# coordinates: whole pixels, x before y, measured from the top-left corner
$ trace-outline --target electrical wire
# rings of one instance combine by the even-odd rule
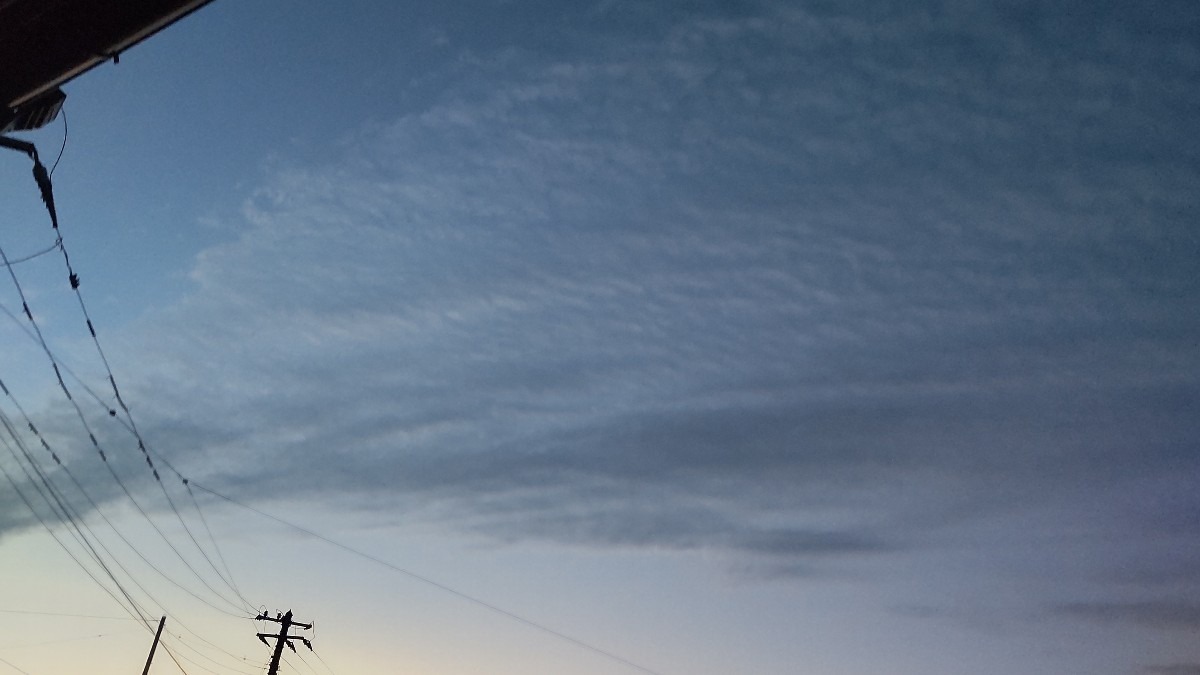
[[[80,482],[75,477],[68,467],[62,464],[53,449],[41,434],[40,430],[35,426],[20,402],[4,384],[0,379],[0,388],[9,398],[14,406],[20,413],[28,426],[54,460],[91,502],[93,508],[126,543],[136,554],[140,557],[157,573],[168,581],[204,604],[225,614],[229,613],[209,603],[160,570],[134,547],[105,515],[96,503],[90,498]],[[235,660],[245,660],[244,656],[240,657],[225,650],[218,645],[208,640],[192,629],[185,623],[176,618],[174,622],[197,639],[224,653]],[[77,382],[100,404],[104,405],[101,397],[81,378],[65,364],[61,364],[64,371]],[[19,328],[32,340],[36,342],[36,338],[30,330],[19,320],[11,310],[0,304],[0,310]],[[199,515],[203,518],[203,513],[197,500],[191,490],[187,488],[190,496]],[[223,564],[227,566],[222,555]],[[218,554],[221,549],[217,548]],[[176,470],[171,466],[172,471]]]
[[[331,675],[337,675],[334,671],[318,652],[313,648],[312,653]]]
[[[0,609],[0,613],[11,614],[56,617],[81,618],[103,620],[118,620],[122,621],[137,620],[130,617],[123,617],[66,613],[29,610],[7,609]]]
[[[186,656],[181,653],[172,652],[167,645],[160,642],[170,655],[181,671],[186,673],[179,661],[182,660],[187,662],[196,668],[214,675],[224,675],[199,663],[195,660]]]
[[[44,447],[59,464],[59,468],[67,473],[76,486],[87,498],[93,509],[134,552],[152,569],[169,582],[211,608],[228,615],[229,613],[208,602],[177,582],[159,569],[140,552],[107,517],[83,487],[66,466],[61,464],[50,446],[40,434],[9,389],[0,380],[0,387],[11,399],[28,421],[29,427],[38,437]],[[114,555],[89,527],[84,524],[83,528],[114,563],[130,580],[135,587],[144,594],[167,615],[166,606],[138,581],[129,571]],[[206,644],[230,657],[236,662],[244,661],[246,657],[240,657],[231,653],[205,638],[176,617],[174,624],[179,626]],[[14,427],[1,408],[0,411],[0,422],[20,446],[22,442],[16,436]],[[22,448],[27,461],[42,473],[38,468],[36,461],[27,450]],[[99,553],[96,553],[96,563],[104,567],[103,561],[99,559]],[[76,513],[76,521],[83,522]],[[80,531],[81,536],[87,537]],[[114,583],[120,584],[113,578]]]
[[[112,634],[113,633],[103,634],[89,635],[38,642],[14,645],[5,645],[1,648],[6,650],[15,649],[23,649],[27,648],[38,647],[97,639],[109,637],[116,637],[131,634],[128,631],[120,633]]]
[[[78,543],[90,551],[92,558],[103,570],[118,588],[121,592],[137,610],[139,615],[143,617],[142,621],[145,627],[149,629],[149,620],[144,618],[149,615],[131,596],[122,585],[108,566],[106,562],[103,561],[100,554],[91,543],[93,539],[103,552],[108,555],[109,559],[113,561],[113,565],[126,575],[134,587],[144,595],[161,610],[163,614],[167,614],[166,605],[157,599],[137,578],[123,565],[103,541],[103,540],[97,537],[95,532],[88,526],[78,514],[75,509],[65,502],[65,496],[60,503],[62,503],[61,509],[67,516],[67,518],[74,531],[78,533],[76,538]],[[58,490],[53,489],[53,483],[48,478],[44,477],[44,472],[37,465],[36,461],[26,449],[22,447],[23,445],[15,434],[11,423],[4,412],[0,411],[0,422],[8,432],[16,441],[18,447],[22,448],[25,458],[47,485],[47,489],[55,493],[55,501],[59,501]],[[140,556],[140,552],[123,536],[120,533],[107,518],[104,518],[119,536]],[[208,643],[208,640],[205,640],[186,626],[184,622],[177,620],[174,622],[191,633],[196,634],[199,639]],[[97,513],[103,514],[93,500],[91,506],[95,508]],[[145,561],[157,572],[161,572],[148,561]],[[83,486],[78,484],[78,480],[75,481],[80,491],[83,491]],[[3,442],[12,454],[12,448],[8,446],[7,441]],[[203,599],[193,595],[193,596],[198,598],[200,602],[204,602]],[[204,603],[214,608],[220,610],[209,603]],[[26,471],[26,477],[30,477],[28,471]],[[232,655],[228,655],[234,658],[239,658]],[[142,556],[143,560],[146,560],[145,556]],[[36,489],[38,484],[34,483]],[[72,519],[72,512],[75,512]],[[188,591],[186,590],[181,587],[181,590]],[[61,469],[66,470],[65,466]],[[163,575],[164,578],[170,579]],[[17,458],[15,454],[13,458]],[[42,498],[46,498],[44,494]],[[90,496],[88,501],[91,501]],[[91,540],[89,540],[90,535]]]
[[[90,534],[92,538],[97,540],[96,543],[113,561],[117,567],[129,577],[133,585],[159,607],[163,614],[167,614],[164,603],[154,598],[153,594],[147,589],[114,557],[112,553],[96,535],[85,525],[80,526],[78,522],[82,520],[76,515],[74,520],[71,523],[79,533],[77,539],[82,545],[87,547],[92,553],[94,561],[103,569],[113,582],[122,592],[122,593],[135,608],[140,613],[145,617],[148,613],[137,603],[123,587],[120,581],[117,580],[112,572],[100,557],[99,553],[95,549],[87,540],[87,535],[79,529],[85,530]],[[240,665],[246,660],[246,657],[240,657],[231,653],[201,636],[179,619],[175,619],[173,624],[182,628],[193,635],[199,640],[207,644],[221,652],[232,659]],[[224,667],[228,666],[206,656],[196,648],[188,644],[181,641],[181,644],[194,652],[198,655]],[[0,413],[0,421],[11,436],[14,434],[14,429],[1,410]],[[26,460],[32,464],[34,469],[40,471],[32,457],[26,452]],[[143,618],[142,622],[144,627],[153,634],[153,630],[149,628],[150,621]],[[61,507],[69,515],[73,509],[69,505]],[[85,567],[84,571],[98,583],[100,582]],[[0,437],[0,441],[13,452],[7,441]],[[72,554],[72,558],[83,567],[82,563]],[[48,489],[52,484],[47,481]],[[20,445],[20,441],[17,437],[17,444]],[[27,471],[26,475],[32,480]],[[252,672],[245,675],[254,675]],[[102,588],[108,589],[101,584]],[[33,483],[36,489],[37,484]],[[82,536],[83,541],[79,541]],[[4,468],[0,465],[0,469]],[[42,498],[46,498],[44,494]],[[118,599],[114,596],[114,600]],[[109,592],[110,596],[113,593]],[[6,471],[6,478],[8,477]]]
[[[68,532],[72,534],[81,547],[86,548],[90,556],[112,582],[134,611],[130,613],[144,620],[146,616],[145,610],[135,601],[104,560],[93,544],[92,539],[112,558],[111,554],[100,540],[99,541],[61,494],[53,485],[16,432],[6,414],[0,411],[0,422],[13,440],[12,445],[2,436],[0,440],[13,457],[31,485],[47,504],[57,519],[62,523],[69,526]],[[29,466],[24,465],[13,448],[14,443]],[[129,577],[129,572],[114,559],[114,563]]]
[[[110,407],[103,397],[68,365],[50,351],[53,357],[65,373],[88,394],[107,415],[130,433],[134,433],[133,429],[127,421],[118,417],[116,411]],[[13,324],[27,336],[34,344],[39,344],[37,335],[10,309],[0,302],[0,312],[6,315]],[[148,449],[161,464],[165,466],[186,486],[188,481],[166,456],[157,451],[154,447],[147,445]]]
[[[0,662],[16,671],[25,675],[31,675],[26,671],[21,669],[11,662],[6,660],[7,659],[0,658]]]
[[[14,264],[27,261],[50,252],[57,248],[61,252],[68,271],[68,277],[100,358],[103,363],[118,403],[122,409],[128,422],[128,427],[138,441],[138,447],[171,508],[199,552],[220,579],[233,590],[238,597],[248,607],[253,608],[231,581],[232,576],[216,541],[207,525],[193,493],[188,489],[189,494],[206,529],[225,570],[224,574],[217,567],[196,538],[163,484],[127,406],[122,398],[109,363],[96,334],[92,320],[79,288],[79,279],[71,265],[69,255],[58,232],[59,228],[50,179],[65,151],[68,134],[67,120],[64,115],[64,134],[62,146],[51,170],[47,173],[37,157],[36,149],[29,152],[34,162],[34,174],[56,234],[55,243],[49,248],[19,259],[10,259],[4,250],[0,247],[0,262],[7,270],[21,300],[23,311],[33,329],[32,333],[22,325],[22,329],[41,346],[49,359],[59,385],[64,395],[73,406],[80,423],[110,474],[137,509],[181,560],[209,591],[224,601],[229,602],[221,593],[212,588],[204,578],[199,574],[165,534],[154,522],[115,471],[81,409],[64,382],[59,363],[49,348],[41,329],[30,310],[27,297],[13,268]],[[29,509],[35,518],[51,536],[90,578],[107,593],[135,619],[142,623],[147,630],[151,630],[146,619],[147,613],[125,588],[96,548],[99,545],[118,568],[128,576],[139,589],[161,607],[163,603],[158,603],[148,591],[138,583],[136,578],[125,569],[89,527],[85,523],[77,510],[70,504],[33,457],[6,415],[0,411],[0,419],[13,442],[11,445],[5,439],[3,443],[25,474],[29,486],[33,488],[47,505],[55,518],[68,527],[67,530],[80,546],[86,549],[93,562],[100,568],[124,598],[125,602],[121,601],[88,567],[53,530],[11,474],[0,464],[0,470],[15,492]],[[164,574],[124,537],[99,508],[97,504],[74,476],[63,464],[11,393],[6,388],[4,393],[17,405],[29,428],[35,435],[60,468],[66,472],[76,486],[84,495],[95,511],[100,514],[118,536],[153,569],[169,581],[175,581]],[[165,644],[164,649],[182,673],[187,672],[179,661],[179,657],[191,661],[181,655],[177,655]],[[235,660],[240,658],[224,650],[188,629],[200,640],[220,650]],[[208,658],[195,648],[182,641],[181,636],[179,644],[187,647],[203,658]],[[26,460],[23,464],[14,447],[14,443]],[[111,416],[116,417],[116,412],[106,405],[107,410]],[[16,322],[16,317],[5,308],[5,312]],[[196,666],[206,670],[203,666],[191,662]],[[204,601],[193,593],[191,594],[199,600]],[[176,583],[183,591],[187,589]],[[246,657],[240,657],[241,662],[245,661]],[[230,603],[236,607],[237,603]]]
[[[219,650],[225,655],[230,657],[237,663],[237,667],[232,667],[228,663],[224,663],[205,654],[197,648],[185,641],[183,635],[178,633],[172,634],[164,633],[164,637],[169,637],[177,641],[178,645],[186,648],[193,654],[208,663],[220,668],[232,670],[243,675],[256,675],[255,673],[239,669],[247,664],[243,662],[249,660],[245,657],[238,657],[224,650]]]
[[[295,652],[298,658],[308,667],[310,671],[317,675],[320,675],[317,668],[312,665],[300,650],[296,650]],[[326,672],[333,674],[333,672],[324,661],[322,658],[320,661]],[[315,651],[309,646],[309,651],[315,656],[317,656]]]
[[[240,618],[247,618],[242,615],[232,613],[213,604],[163,571],[143,554],[111,520],[68,466],[64,465],[56,452],[32,420],[25,409],[0,378],[0,389],[8,398],[21,415],[28,429],[37,439],[43,448],[85,498],[93,510],[125,544],[136,555],[152,570],[166,581],[202,603],[219,612]]]
[[[62,245],[61,238],[57,238],[55,242],[49,246],[36,252],[18,258],[14,258],[5,263],[5,266],[15,265],[30,261],[50,253],[57,249]]]
[[[219,645],[205,638],[201,635],[176,618],[174,624],[181,627],[192,636],[209,647],[216,650],[224,655],[229,657],[236,662],[244,662],[248,658],[244,656],[239,656],[230,652]],[[196,648],[188,646],[195,651]]]
[[[103,584],[78,557],[59,537],[44,519],[7,469],[0,462],[0,472],[10,485],[21,500],[51,537],[89,578],[129,614],[140,621],[145,621],[144,616],[139,618],[135,608],[126,606],[107,585]]]
[[[110,475],[137,510],[159,535],[185,566],[213,595],[233,607],[245,611],[238,604],[216,590],[192,565],[152,518],[117,473],[99,442],[82,409],[65,382],[59,365],[30,309],[25,292],[15,271],[10,265],[4,249],[0,246],[0,263],[4,263],[22,304],[23,311],[32,329],[38,343],[50,361],[60,389],[71,404],[81,425]],[[143,444],[138,441],[147,462],[153,471],[156,480],[177,516],[194,543],[199,546],[160,480]],[[248,619],[249,614],[230,614]],[[206,554],[201,550],[203,556],[216,569]],[[243,603],[250,604],[243,598],[239,598]],[[90,330],[92,322],[88,318],[88,325]],[[96,333],[92,330],[93,339]],[[111,371],[109,376],[112,381]]]
[[[60,251],[68,274],[68,280],[76,298],[97,353],[103,365],[116,400],[124,414],[127,428],[137,440],[138,447],[172,511],[197,550],[220,579],[228,586],[247,608],[252,609],[254,605],[244,598],[230,579],[226,578],[196,538],[162,481],[130,411],[122,397],[109,361],[99,339],[85,301],[79,289],[80,280],[71,263],[69,254],[62,239],[54,197],[51,175],[42,164],[34,147],[30,146],[29,154],[34,163],[33,174],[56,236],[57,247]],[[1,248],[0,253],[21,298],[24,311],[44,351],[50,359],[60,386],[76,409],[79,418],[93,445],[107,465],[107,460],[81,410],[63,381],[58,365],[29,309],[23,290]],[[221,593],[214,590],[192,566],[168,538],[162,535],[164,539],[185,565],[207,588],[224,601],[229,602]],[[109,470],[139,511],[145,512],[110,466]],[[65,149],[67,134],[66,120],[64,116],[64,140],[59,159]],[[116,411],[106,406],[110,416],[116,417]],[[158,530],[147,514],[146,519]]]
[[[202,510],[188,482],[189,481],[183,480],[184,485],[197,514],[201,521],[210,541],[211,541],[223,568],[228,576],[228,582],[236,594],[244,601],[248,602],[234,582],[233,575]]]
[[[174,653],[169,647],[168,645],[162,645],[164,650],[176,665],[180,671],[184,675],[188,675],[187,672],[179,662],[179,660]]]
[[[75,296],[97,354],[104,368],[114,396],[128,424],[127,428],[133,435],[147,465],[150,469],[172,511],[197,550],[216,574],[239,598],[247,607],[252,608],[253,604],[240,595],[233,583],[225,577],[201,545],[184,519],[182,514],[166,489],[154,464],[142,435],[138,429],[131,412],[122,396],[108,358],[102,346],[86,303],[80,290],[80,279],[73,267],[66,247],[62,240],[61,230],[53,206],[52,186],[48,178],[45,182],[39,184],[43,192],[43,197],[51,215],[52,225],[58,237],[60,251],[68,274],[68,280]],[[110,416],[113,411],[109,409]]]
[[[49,176],[52,177],[64,154],[68,138],[68,128],[66,110],[65,104],[60,107],[60,113],[63,123],[63,137],[61,146],[57,156],[49,171]]]
[[[4,426],[40,480],[42,485],[24,468],[12,447],[6,440],[4,444],[18,461],[31,485],[47,504],[57,519],[69,526],[68,530],[80,546],[86,549],[92,559],[118,590],[126,602],[123,602],[103,583],[88,568],[51,529],[9,473],[5,471],[5,477],[20,496],[35,517],[84,572],[134,618],[140,617],[139,621],[146,623],[147,612],[130,594],[106,562],[95,546],[99,546],[125,575],[129,577],[135,586],[161,607],[162,603],[154,600],[152,595],[113,555],[99,538],[86,525],[57,489],[52,484],[39,467],[6,417],[3,416]],[[173,544],[157,526],[137,501],[109,463],[76,403],[75,408],[89,436],[109,471],[125,493],[146,519],[196,576],[215,594],[221,596],[207,584],[192,567]],[[170,581],[174,581],[164,574],[138,551],[112,524],[99,508],[77,479],[68,470],[68,474],[93,507],[130,547],[154,569]],[[57,464],[65,470],[57,456],[37,431],[35,426],[29,421],[29,426],[38,436]],[[32,313],[28,311],[28,305],[18,281],[9,266],[10,272],[21,296],[23,305],[26,309],[26,315],[32,320]],[[36,323],[32,322],[39,343],[48,349]],[[52,364],[61,386],[63,384],[56,361],[51,353],[50,355]],[[69,391],[64,388],[64,393],[74,404],[75,402]],[[190,593],[195,597],[211,607],[223,611],[195,595]],[[0,260],[7,261],[3,249],[0,249]],[[182,673],[186,671],[171,653]],[[11,392],[6,389],[5,393],[11,397]],[[245,619],[244,615],[231,614]],[[147,630],[151,630],[147,624]]]
[[[51,170],[48,174],[34,153],[35,173],[56,237],[56,243],[47,250],[16,261],[10,260],[0,247],[0,262],[7,269],[20,297],[25,315],[32,326],[37,339],[49,359],[63,393],[72,404],[83,427],[108,470],[129,499],[203,585],[223,600],[229,602],[225,597],[210,586],[152,520],[109,463],[105,453],[77,403],[64,382],[60,368],[29,308],[28,301],[11,265],[49,252],[57,248],[61,252],[71,285],[97,352],[108,376],[116,401],[124,414],[128,429],[138,441],[138,446],[172,510],[195,546],[216,574],[248,606],[253,607],[224,575],[197,540],[162,482],[142,436],[121,394],[110,364],[96,333],[92,319],[79,288],[79,277],[71,265],[69,254],[62,240],[50,182],[50,178],[65,150],[67,138],[67,121],[64,114],[63,121],[64,127],[63,144]],[[219,498],[268,518],[293,529],[438,589],[534,629],[650,675],[661,674],[609,651],[600,648],[438,582],[336,541],[302,526],[289,522],[200,485],[196,483],[197,487]],[[61,502],[47,480],[42,476],[42,481],[50,495],[42,494],[54,513],[59,514],[51,501],[59,501],[62,514],[78,530],[68,506]],[[137,612],[143,612],[104,564],[99,555],[92,549],[95,559]],[[187,658],[173,653],[164,644],[164,648],[182,672],[186,673],[178,659],[182,658],[202,670],[216,673]],[[228,566],[216,545],[216,541],[196,501],[197,510],[228,574]],[[25,496],[21,494],[22,499],[46,529],[53,533]],[[172,467],[172,471],[182,480],[194,502],[195,498],[190,489],[191,483]],[[4,469],[4,475],[16,492],[20,491],[14,479]],[[10,434],[19,442],[14,430],[5,422]],[[115,416],[115,411],[108,407],[109,416]],[[301,658],[311,671],[312,666]],[[55,540],[65,547],[55,535]],[[41,489],[34,485],[40,494]]]
[[[283,525],[308,536],[319,540],[420,582],[460,598],[490,611],[591,652],[649,675],[664,675],[659,672],[634,662],[605,649],[600,648],[488,602],[411,571],[318,533],[310,529],[283,519],[213,490],[192,480],[191,484],[199,489],[223,500]]]
[[[320,675],[312,665],[306,660],[298,649],[292,647],[292,655],[285,654],[281,654],[281,660],[294,671],[305,671],[313,675]],[[293,655],[298,658],[304,666],[304,669],[297,668],[291,659]]]

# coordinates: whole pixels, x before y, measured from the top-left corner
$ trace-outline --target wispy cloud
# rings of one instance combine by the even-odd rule
[[[1182,630],[1193,630],[1200,626],[1200,604],[1178,600],[1163,600],[1159,601],[1078,603],[1064,605],[1059,608],[1060,612],[1066,615],[1102,622],[1118,622],[1154,628],[1164,628]]]
[[[455,79],[429,108],[351,133],[336,159],[277,171],[248,204],[232,240],[200,253],[191,274],[196,289],[176,307],[151,315],[115,349],[150,440],[187,470],[228,487],[266,497],[297,489],[432,518],[507,540],[538,538],[591,545],[721,549],[779,572],[908,549],[932,519],[1019,502],[1029,505],[1119,485],[1131,471],[1147,476],[1194,470],[1198,362],[1194,223],[1197,136],[1177,122],[1200,102],[1186,81],[1188,43],[1170,36],[1149,47],[1111,17],[1096,16],[1102,46],[1083,40],[1064,54],[1047,29],[1061,22],[1050,9],[1012,15],[972,6],[955,11],[820,12],[761,2],[742,15],[652,13],[642,35],[581,39],[578,51],[550,56],[509,48],[485,59],[465,54],[476,76]]]
[[[1142,671],[1148,675],[1200,675],[1200,664],[1171,664],[1169,665],[1158,665],[1145,667]]]

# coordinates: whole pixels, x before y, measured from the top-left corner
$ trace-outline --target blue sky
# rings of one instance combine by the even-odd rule
[[[1198,11],[1185,1],[1138,7],[1101,3],[516,3],[282,3],[216,3],[67,87],[70,138],[55,180],[65,237],[107,352],[146,440],[190,478],[663,673],[1072,673],[1184,675],[1200,671],[1198,330]],[[204,508],[250,600],[319,620],[318,650],[336,673],[638,672],[208,499]],[[2,375],[118,519],[129,511],[55,390],[45,357],[8,323]],[[10,495],[3,499],[4,573],[29,579],[6,606],[68,612],[93,589]],[[104,378],[52,255],[17,268],[54,348],[100,387]],[[4,167],[5,250],[16,256],[49,238],[25,162],[15,154]],[[231,652],[265,661],[252,629],[177,599],[171,607]],[[67,667],[68,651],[0,646],[0,657],[31,673]],[[132,474],[140,458],[118,426],[97,428]],[[145,635],[102,639],[117,660],[142,651]],[[52,158],[63,133],[58,124],[29,136]]]

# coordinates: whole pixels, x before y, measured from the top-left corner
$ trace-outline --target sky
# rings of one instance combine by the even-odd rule
[[[316,628],[284,673],[783,675],[1200,675],[1200,88],[1200,7],[1191,2],[622,2],[220,0],[65,87],[67,144],[53,177],[64,242],[107,361],[164,481],[155,484],[118,407],[57,252],[12,266],[54,359],[70,369],[77,414],[30,329],[11,278],[0,284],[0,376],[12,392],[0,408],[125,571],[115,573],[154,618],[167,613],[167,645],[182,667],[158,653],[152,672],[262,673],[270,651],[254,635],[279,628],[247,617],[291,609]],[[113,589],[62,525],[42,526],[7,481],[0,492],[0,673],[125,672],[142,665],[152,635],[101,588]],[[0,247],[14,260],[54,241],[25,158],[14,152],[0,161]],[[49,164],[63,142],[63,120],[27,135]],[[15,450],[0,460],[29,495]],[[372,559],[262,516],[252,508],[320,534]],[[51,444],[68,469],[52,468],[39,442]],[[81,415],[111,460],[100,462]]]

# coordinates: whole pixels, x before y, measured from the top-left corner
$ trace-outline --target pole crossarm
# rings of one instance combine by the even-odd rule
[[[278,614],[274,617],[268,616],[265,612],[256,617],[256,620],[272,621],[280,624],[280,629],[277,634],[261,633],[256,634],[260,641],[269,646],[268,639],[275,639],[275,644],[268,675],[277,675],[279,662],[283,649],[285,645],[295,653],[296,649],[292,641],[299,640],[311,651],[312,647],[310,640],[302,636],[290,634],[290,628],[295,627],[306,630],[312,630],[312,624],[293,621],[291,610],[282,615]]]

